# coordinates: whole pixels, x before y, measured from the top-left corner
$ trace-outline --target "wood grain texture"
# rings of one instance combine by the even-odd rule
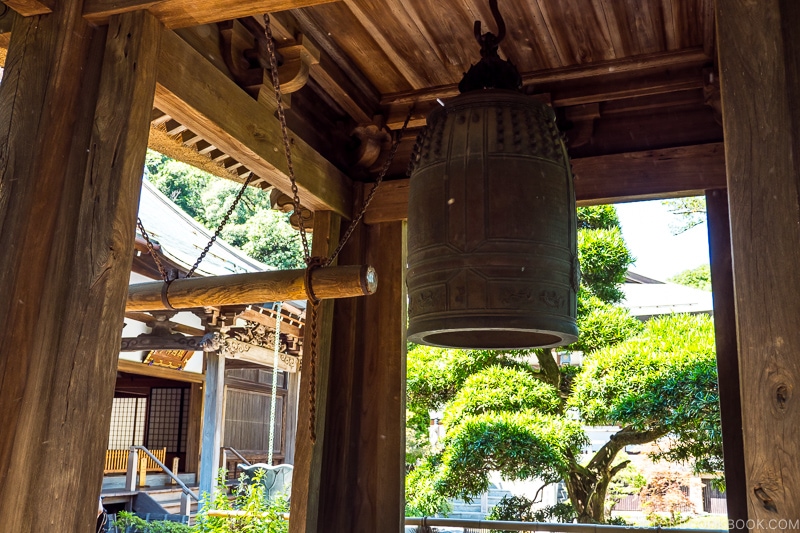
[[[185,472],[199,472],[200,446],[202,435],[202,412],[203,394],[201,382],[192,382],[189,392],[189,410],[187,422],[186,447],[185,454],[186,459],[181,469]]]
[[[260,304],[266,302],[293,300],[304,300],[307,296],[305,282],[306,269],[278,270],[202,278],[184,278],[173,281],[167,291],[168,302],[176,309],[187,309],[214,306]],[[319,268],[314,270],[311,275],[312,292],[320,299],[343,298],[370,294],[375,291],[375,286],[369,280],[368,267],[360,265]],[[163,282],[149,282],[129,285],[126,311],[144,311],[168,309],[162,300]]]
[[[146,9],[163,23],[168,28],[180,28],[218,22],[251,16],[259,16],[263,14],[299,8],[330,2],[336,0],[216,0],[200,3],[188,0],[86,0],[84,10],[84,16],[93,23],[104,23],[111,15],[138,10]],[[36,0],[24,0],[31,3]]]
[[[124,309],[124,298],[134,247],[136,208],[154,88],[160,29],[156,20],[142,12],[113,19],[107,30],[93,31],[81,17],[81,1],[62,1],[55,6],[53,14],[17,19],[0,94],[0,230],[0,241],[7,252],[0,260],[0,317],[0,424],[0,511],[5,529],[27,533],[50,530],[55,525],[66,531],[89,531],[94,524],[105,450]],[[83,498],[54,497],[47,500],[48,513],[42,513],[42,491],[55,495],[82,494]],[[35,463],[39,469],[32,475],[29,465]]]
[[[800,93],[800,36],[796,30],[800,25],[800,3],[776,0],[753,2],[742,0],[719,0],[717,6],[720,75],[727,164],[733,258],[733,273],[741,384],[741,400],[749,519],[756,520],[755,532],[772,531],[768,519],[797,519],[800,513],[800,427],[800,361],[797,356],[800,345],[800,301],[793,296],[800,293],[800,275],[796,266],[800,263],[800,182],[800,109],[795,105]]]
[[[326,526],[315,531],[401,531],[403,518],[405,358],[405,223],[397,222],[359,228],[343,252],[342,260],[353,261],[368,257],[380,263],[381,276],[389,283],[370,298],[335,302],[334,345],[335,356],[331,379],[338,385],[330,390],[328,424],[321,488],[322,523]]]
[[[193,131],[224,152],[237,154],[237,159],[260,177],[284,191],[291,191],[279,123],[267,107],[254,100],[172,31],[164,31],[155,101],[156,107]],[[301,139],[292,134],[292,154],[301,202],[310,209],[330,209],[346,217],[350,217],[351,193],[350,179]]]
[[[289,533],[333,531],[320,517],[321,477],[324,466],[323,453],[328,435],[328,399],[329,391],[341,385],[331,381],[332,360],[334,356],[331,343],[333,323],[334,300],[328,300],[320,303],[317,313],[316,365],[315,408],[315,427],[316,443],[311,443],[310,408],[309,396],[313,393],[310,385],[311,357],[310,352],[312,329],[307,322],[300,381],[296,439],[295,443],[291,518],[289,524]],[[332,212],[316,212],[314,218],[314,239],[312,245],[312,256],[329,256],[337,247],[341,225],[341,218]]]
[[[728,519],[734,521],[730,531],[746,531],[747,527],[736,527],[737,523],[747,524],[747,488],[743,445],[742,414],[735,306],[732,267],[730,229],[727,190],[720,189],[706,192],[707,218],[711,276],[713,299],[716,352],[722,429],[724,465]]]
[[[54,6],[55,0],[3,0],[4,3],[22,16],[32,16],[51,13]]]
[[[575,188],[578,205],[594,205],[639,200],[698,195],[709,189],[724,188],[726,184],[724,151],[721,142],[701,145],[572,159],[572,165],[575,176]],[[366,212],[364,220],[368,224],[407,219],[408,179],[385,182]]]

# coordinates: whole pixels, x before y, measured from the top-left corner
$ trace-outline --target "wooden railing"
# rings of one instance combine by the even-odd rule
[[[122,450],[106,450],[104,474],[119,473],[126,473],[128,464],[128,459],[130,452],[129,448]],[[151,458],[147,456],[147,462],[146,471],[162,471],[161,467]],[[152,450],[153,455],[159,459],[163,464],[166,460],[166,448]]]

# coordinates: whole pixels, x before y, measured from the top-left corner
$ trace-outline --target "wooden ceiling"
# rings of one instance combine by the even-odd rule
[[[714,32],[711,1],[703,0],[505,0],[498,3],[507,25],[507,37],[501,45],[501,53],[511,60],[523,74],[653,54],[691,49],[711,50]],[[479,59],[479,48],[473,35],[473,21],[482,20],[484,31],[497,29],[486,0],[343,0],[303,9],[303,20],[317,25],[359,68],[385,99],[395,94],[457,84],[464,72]]]
[[[210,0],[200,3],[183,0],[85,0],[84,17],[99,25],[115,13],[146,8],[165,24],[153,119],[163,148],[165,135],[179,145],[172,155],[180,155],[190,148],[219,168],[218,175],[238,180],[254,174],[254,185],[289,191],[271,85],[264,77],[266,62],[262,14],[270,11],[274,37],[280,51],[301,45],[312,56],[307,83],[286,99],[302,202],[312,209],[330,209],[348,217],[359,181],[374,180],[410,107],[415,106],[410,130],[404,137],[387,178],[397,180],[377,200],[367,220],[378,221],[404,216],[407,187],[404,174],[416,135],[431,107],[458,94],[457,84],[466,70],[479,59],[479,47],[473,35],[473,21],[481,20],[484,31],[497,29],[486,0]],[[552,103],[574,164],[578,199],[583,203],[685,195],[726,186],[715,56],[714,0],[498,0],[508,31],[499,51],[520,69],[526,93]],[[20,13],[46,12],[51,0],[2,0]],[[13,17],[0,16],[0,49],[5,46]]]

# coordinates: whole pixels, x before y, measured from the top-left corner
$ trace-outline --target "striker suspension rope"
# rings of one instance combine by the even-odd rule
[[[278,372],[278,366],[280,347],[280,329],[282,318],[282,302],[275,303],[277,316],[274,337],[272,388],[270,408],[270,427],[268,449],[268,459],[267,463],[273,467],[273,454],[275,431],[276,407],[277,392]]]

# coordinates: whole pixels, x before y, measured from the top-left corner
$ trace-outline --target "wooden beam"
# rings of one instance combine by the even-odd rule
[[[257,102],[172,31],[164,31],[155,101],[158,108],[227,154],[236,154],[237,159],[257,175],[285,192],[291,190],[279,121],[266,106]],[[300,198],[304,206],[313,210],[331,210],[345,217],[350,217],[352,188],[350,179],[301,139],[290,132],[292,140],[292,155]]]
[[[800,517],[800,425],[800,358],[800,301],[795,295],[800,294],[800,183],[800,110],[796,104],[800,95],[800,4],[791,0],[772,0],[754,3],[743,0],[717,0],[718,49],[731,228],[734,291],[736,310],[748,515],[753,533],[792,528],[777,524]]]
[[[703,195],[705,190],[725,187],[724,149],[721,142],[700,145],[600,156],[572,160],[575,183],[576,199],[580,205],[593,205],[663,198]]]
[[[277,321],[275,317],[277,313],[273,311],[265,309],[257,310],[249,308],[236,315],[238,318],[263,325],[275,330]],[[292,323],[294,321],[288,321],[282,316],[280,328],[282,334],[292,335],[299,338],[302,333],[301,327]]]
[[[146,364],[125,359],[119,359],[117,363],[117,371],[169,380],[193,383],[202,383],[205,381],[204,374],[199,373],[175,370],[169,368]]]
[[[332,336],[334,301],[328,300],[321,303],[318,308],[316,328],[305,327],[304,351],[301,372],[292,491],[292,507],[289,529],[290,533],[336,531],[320,520],[320,508],[321,474],[324,467],[323,454],[327,436],[328,393],[333,387],[331,381]],[[316,212],[314,218],[314,239],[312,243],[312,256],[329,256],[338,244],[341,222],[340,217],[330,212]],[[312,443],[312,412],[314,417],[313,430],[316,440]],[[312,360],[311,347],[316,343],[316,352]],[[312,371],[315,385],[311,386]],[[314,406],[310,402],[310,397],[314,397]],[[312,315],[309,308],[307,316]]]
[[[575,188],[578,205],[592,205],[661,198],[702,195],[705,190],[725,187],[725,163],[722,143],[711,143],[701,145],[573,159],[572,164],[575,175]],[[409,179],[384,181],[364,217],[365,223],[370,224],[407,219],[407,212]]]
[[[107,29],[95,30],[81,17],[81,0],[60,0],[51,14],[16,18],[8,61],[0,88],[0,141],[5,155],[0,159],[0,250],[0,335],[0,512],[5,530],[27,533],[52,529],[54,515],[63,531],[90,531],[94,525],[108,435],[126,289],[133,256],[137,199],[145,156],[161,29],[157,20],[143,12],[114,17]],[[80,498],[49,497],[46,513],[42,513],[42,493],[57,495],[80,494]],[[47,476],[30,474],[33,462]]]
[[[146,9],[162,22],[168,28],[179,28],[219,22],[229,20],[306,7],[332,2],[337,0],[211,0],[199,3],[192,0],[86,0],[83,13],[86,19],[96,24],[104,24],[111,15],[137,10]],[[15,0],[23,3],[36,2],[36,0]]]
[[[710,261],[713,301],[717,367],[723,442],[724,470],[726,483],[726,494],[730,531],[747,531],[747,491],[743,442],[740,384],[735,304],[733,286],[730,229],[727,189],[707,191],[706,198]]]
[[[168,310],[167,302],[175,309],[189,309],[215,306],[260,304],[266,302],[306,299],[306,269],[259,272],[202,278],[186,278],[174,280],[165,290],[164,282],[146,282],[129,286],[126,311]],[[360,265],[317,268],[313,270],[310,277],[313,294],[320,299],[344,298],[373,294],[377,287],[377,275],[372,267]]]
[[[55,0],[3,0],[3,3],[10,7],[19,14],[23,16],[32,16],[52,13]]]
[[[688,67],[701,67],[711,60],[701,48],[678,50],[597,62],[583,65],[576,65],[534,72],[523,73],[523,85],[537,88],[541,92],[545,91],[539,87],[549,84],[583,80],[589,78],[599,78],[624,74],[630,75],[645,71],[662,70],[671,70]],[[457,84],[416,91],[409,91],[386,95],[381,98],[381,106],[434,101],[438,98],[445,99],[459,95]]]

